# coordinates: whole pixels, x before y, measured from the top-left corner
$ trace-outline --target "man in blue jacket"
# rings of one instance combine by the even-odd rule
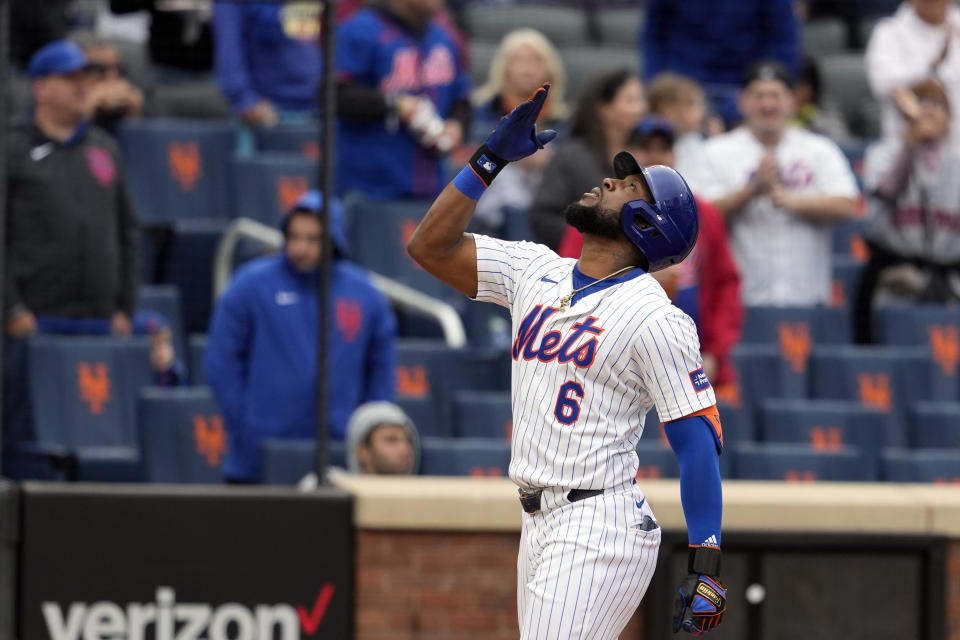
[[[284,252],[256,259],[240,269],[216,306],[211,325],[205,363],[207,376],[225,421],[229,438],[223,473],[228,482],[259,482],[259,451],[262,441],[272,438],[310,439],[315,435],[316,339],[318,321],[316,292],[323,233],[320,220],[321,194],[308,191],[283,221]],[[356,407],[369,401],[393,399],[395,321],[386,300],[373,286],[363,270],[346,260],[341,207],[333,206],[330,230],[335,251],[332,267],[328,361],[335,369],[329,379],[329,432],[333,438],[344,439],[348,418]]]

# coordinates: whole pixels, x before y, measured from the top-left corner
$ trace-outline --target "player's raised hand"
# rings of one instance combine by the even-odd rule
[[[690,573],[682,580],[674,600],[674,634],[682,629],[694,636],[702,636],[716,628],[722,620],[726,607],[725,588],[718,579],[702,574]]]
[[[536,130],[536,122],[547,98],[550,87],[550,82],[543,84],[526,100],[501,119],[497,126],[485,143],[488,149],[503,160],[508,162],[518,160],[533,154],[556,137],[556,131],[547,129],[538,134]]]

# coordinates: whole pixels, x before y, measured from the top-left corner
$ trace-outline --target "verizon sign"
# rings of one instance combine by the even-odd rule
[[[32,494],[28,485],[24,494],[19,640],[304,640],[339,639],[352,637],[352,511],[349,497],[339,492],[329,497],[253,489],[207,489],[151,488],[145,492],[106,486],[76,487]]]

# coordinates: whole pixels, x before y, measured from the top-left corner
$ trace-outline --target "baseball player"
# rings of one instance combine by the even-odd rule
[[[719,580],[722,497],[718,460],[723,440],[713,390],[702,368],[694,322],[673,306],[650,272],[681,261],[693,247],[698,229],[696,206],[684,180],[672,169],[658,166],[642,168],[627,151],[616,155],[615,174],[566,209],[567,220],[585,235],[581,259],[561,258],[544,246],[464,233],[478,200],[506,163],[531,155],[556,136],[555,131],[536,132],[535,121],[547,97],[549,83],[506,116],[457,177],[435,201],[408,244],[409,253],[428,271],[473,299],[496,303],[512,311],[512,398],[514,429],[509,476],[518,485],[524,514],[518,562],[518,616],[522,638],[617,638],[638,606],[655,570],[661,534],[650,505],[634,480],[639,465],[635,451],[648,409],[655,405],[681,469],[681,498],[691,543],[687,574],[675,597],[674,627],[698,636],[717,626],[725,611],[725,589]]]

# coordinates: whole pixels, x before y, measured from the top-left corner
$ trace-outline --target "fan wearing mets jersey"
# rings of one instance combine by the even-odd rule
[[[722,493],[718,462],[723,440],[712,387],[703,371],[695,323],[672,304],[650,273],[683,260],[694,245],[698,229],[696,206],[687,184],[674,170],[661,166],[641,167],[630,153],[620,152],[614,160],[615,178],[609,178],[566,209],[567,220],[585,236],[580,260],[561,258],[545,246],[524,242],[511,242],[465,233],[477,201],[505,164],[531,155],[556,136],[552,130],[537,133],[535,123],[550,90],[547,83],[504,118],[459,175],[438,196],[410,240],[408,251],[426,270],[469,297],[507,307],[512,315],[512,405],[514,428],[509,475],[519,487],[523,521],[518,562],[518,614],[521,638],[617,639],[641,601],[655,570],[661,534],[651,505],[634,481],[639,462],[635,452],[648,410],[655,405],[679,463],[681,496],[690,546],[688,572],[675,593],[673,627],[699,636],[717,627],[726,609],[725,589],[720,581]]]

